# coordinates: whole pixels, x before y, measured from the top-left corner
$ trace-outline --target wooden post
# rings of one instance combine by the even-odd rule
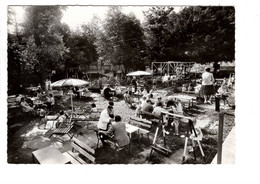
[[[215,97],[215,111],[218,111],[219,113],[220,109],[220,97],[221,96],[217,95]]]
[[[222,149],[223,133],[224,117],[224,113],[222,112],[220,113],[219,114],[219,122],[218,135],[218,139],[217,154],[217,164],[221,164],[222,156]]]

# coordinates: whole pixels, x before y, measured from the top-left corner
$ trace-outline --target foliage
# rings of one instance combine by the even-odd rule
[[[124,65],[125,70],[144,70],[146,65],[153,61],[191,61],[204,63],[211,61],[229,61],[234,60],[235,32],[235,12],[234,7],[212,7],[193,6],[183,8],[180,12],[176,13],[173,6],[159,6],[151,7],[148,11],[144,12],[145,18],[145,22],[142,26],[139,20],[131,13],[127,15],[122,12],[120,7],[116,6],[111,6],[103,23],[98,17],[94,17],[91,23],[82,25],[81,30],[71,31],[67,24],[61,24],[62,13],[63,7],[57,6],[26,6],[26,19],[19,30],[15,17],[15,13],[12,8],[8,8],[8,25],[12,25],[15,29],[15,33],[8,33],[8,57],[9,65],[15,64],[23,69],[33,72],[43,73],[53,69],[60,68],[64,63],[69,64],[81,64],[88,65],[96,61],[101,65]]]
[[[128,15],[122,14],[120,7],[114,6],[108,10],[107,16],[103,25],[103,30],[99,34],[97,41],[95,43],[97,47],[97,51],[99,55],[99,62],[103,64],[107,64],[118,65],[123,64],[126,69],[131,69],[144,68],[145,62],[142,56],[143,50],[145,49],[145,45],[142,38],[143,36],[143,31],[141,27],[140,22],[133,14]]]
[[[25,67],[29,70],[33,70],[39,72],[46,72],[49,70],[55,69],[61,64],[63,60],[63,56],[69,51],[65,46],[63,39],[64,30],[60,21],[62,16],[61,7],[57,6],[30,6],[26,8],[26,20],[23,26],[23,33],[26,44],[22,52],[20,53],[21,57],[21,61],[24,62]]]
[[[146,43],[149,48],[152,60],[157,61],[167,61],[171,60],[184,61],[192,61],[205,63],[211,61],[226,61],[234,60],[234,41],[235,43],[234,34],[235,30],[234,23],[234,7],[186,7],[178,13],[174,13],[174,8],[169,6],[164,7],[154,7],[145,13],[146,18],[145,29],[147,34],[146,37]]]

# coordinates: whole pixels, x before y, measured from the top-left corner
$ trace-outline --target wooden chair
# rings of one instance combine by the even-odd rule
[[[73,138],[72,146],[72,150],[70,150],[66,152],[63,153],[64,156],[70,160],[72,164],[87,164],[87,160],[91,162],[91,163],[95,163],[95,150],[93,149],[89,146],[83,142],[75,138]],[[80,155],[84,156],[84,158],[81,158]]]
[[[70,116],[69,120],[66,120],[66,126],[63,127],[62,125],[59,127],[53,130],[53,131],[49,137],[49,138],[54,134],[61,134],[65,135],[63,134],[68,134],[68,136],[72,139],[74,135],[75,134],[71,134],[69,133],[71,129],[72,129],[74,125],[74,121],[72,121],[72,116]]]

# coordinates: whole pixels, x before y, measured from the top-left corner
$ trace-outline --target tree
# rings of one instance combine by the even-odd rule
[[[149,11],[145,12],[146,18],[145,31],[146,29],[146,43],[150,51],[151,59],[155,61],[167,61],[171,60],[184,61],[192,61],[205,63],[211,61],[226,61],[234,60],[234,37],[235,33],[234,24],[234,7],[199,7],[201,6],[186,7],[178,13],[174,13],[174,8],[169,6],[152,7]]]
[[[113,65],[124,65],[124,67],[128,69],[133,68],[131,69],[143,68],[146,64],[142,56],[143,52],[145,49],[145,44],[143,40],[143,31],[141,27],[140,22],[133,14],[128,15],[122,14],[120,7],[114,6],[109,9],[103,26],[103,30],[100,31],[97,41],[95,42],[97,47],[97,51],[99,55],[99,62],[103,64],[105,63],[107,64],[109,63]]]
[[[26,12],[27,18],[23,25],[23,34],[26,41],[26,45],[21,53],[21,58],[25,65],[27,70],[33,70],[36,72],[44,73],[50,70],[56,69],[63,61],[63,57],[69,50],[65,46],[63,39],[62,30],[62,25],[60,21],[62,17],[61,6],[30,6],[26,8]]]
[[[155,61],[160,62],[166,61],[167,54],[166,51],[169,47],[169,41],[168,43],[169,38],[171,35],[171,30],[169,27],[169,16],[170,14],[174,14],[174,8],[170,6],[156,6],[158,7],[153,7],[144,13],[146,19],[144,25],[146,33],[146,39],[145,39],[147,46],[149,49],[149,53],[151,60],[151,61]]]

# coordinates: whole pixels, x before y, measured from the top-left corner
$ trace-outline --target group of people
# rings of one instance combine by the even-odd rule
[[[90,91],[88,90],[89,89],[83,86],[80,87],[76,86],[71,86],[71,89],[73,93],[74,94],[78,97],[76,98],[81,98],[83,96],[88,96],[90,93]]]
[[[199,93],[203,96],[204,100],[204,103],[212,104],[212,102],[211,100],[213,95],[219,95],[224,98],[223,99],[225,102],[227,96],[230,92],[230,90],[229,90],[234,82],[234,77],[231,78],[227,80],[228,79],[224,78],[220,86],[218,86],[216,81],[214,77],[215,74],[210,72],[210,67],[206,67],[205,70],[205,71],[202,75],[202,80],[201,84],[198,84],[195,89],[195,93]]]
[[[168,114],[166,113],[170,112],[176,114],[183,115],[184,112],[182,103],[177,99],[172,96],[168,96],[168,98],[164,99],[161,98],[163,97],[158,96],[157,99],[154,99],[152,94],[146,96],[143,96],[141,99],[137,104],[136,110],[135,112],[135,116],[140,117],[141,117],[145,114],[152,114],[154,117],[161,118],[162,113]],[[179,121],[177,120],[170,122],[169,123],[168,118],[167,116],[163,116],[163,120],[166,124],[168,126],[174,126],[175,128],[175,134],[179,135],[178,134],[178,131]]]
[[[19,105],[21,108],[22,112],[32,112],[30,113],[35,114],[42,115],[40,114],[44,112],[40,112],[40,110],[43,108],[51,109],[55,104],[55,100],[53,94],[48,94],[46,98],[43,98],[43,96],[42,92],[38,91],[36,95],[34,97],[30,97],[21,95],[16,95],[16,100],[15,100],[18,106]],[[45,109],[44,111],[46,112]]]
[[[126,130],[126,126],[124,122],[122,120],[121,116],[117,115],[114,114],[114,107],[113,109],[114,103],[111,101],[110,101],[107,107],[101,112],[99,120],[97,126],[98,130],[98,134],[104,146],[105,145],[106,145],[104,141],[109,137],[113,137],[113,138],[116,142],[118,146],[119,147],[123,147],[129,144],[130,142],[130,140],[127,134]]]

